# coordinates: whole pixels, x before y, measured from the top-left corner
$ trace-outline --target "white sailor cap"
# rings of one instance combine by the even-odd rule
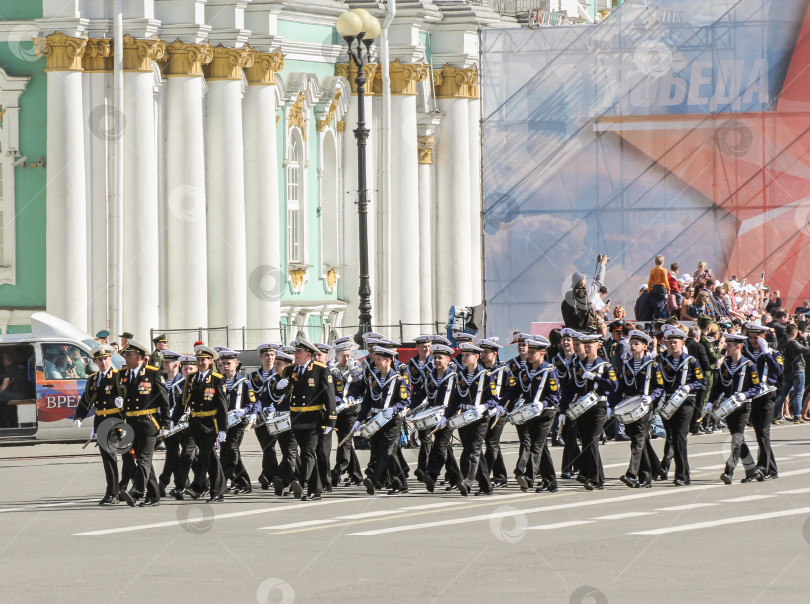
[[[471,343],[467,342],[461,342],[458,347],[461,353],[468,352],[478,354],[482,352],[481,348]]]
[[[452,343],[451,343],[449,339],[443,336],[439,335],[433,335],[429,337],[430,341],[434,343],[438,343],[442,344],[446,346],[451,346]]]
[[[525,340],[526,345],[531,349],[545,349],[549,347],[550,343],[548,339],[542,336],[537,335],[530,339]]]
[[[518,343],[523,342],[534,337],[533,335],[528,333],[516,331],[517,332],[513,332],[513,343]]]
[[[209,358],[215,360],[219,359],[219,353],[215,350],[209,347],[202,345],[198,345],[200,346],[195,347],[195,357],[200,358]]]
[[[734,334],[729,333],[725,334],[725,343],[745,344],[747,342],[747,338],[745,336],[738,334]]]
[[[331,353],[332,347],[327,344],[323,343],[315,343],[315,347],[322,353],[327,353],[327,355],[330,351]]]
[[[181,365],[186,364],[196,364],[196,357],[191,355],[180,355],[179,360]]]
[[[296,341],[295,348],[299,350],[303,350],[311,353],[316,354],[321,351],[313,344],[304,338],[300,338]]]
[[[228,347],[224,346],[214,346],[213,349],[220,354],[225,351],[229,351],[230,350]]]
[[[352,341],[352,337],[350,336],[344,336],[334,340],[332,343],[333,348],[337,348],[336,347],[346,343],[351,343]]]
[[[453,336],[456,341],[460,343],[461,342],[470,342],[474,339],[474,335],[466,332],[453,332]]]
[[[454,349],[449,346],[442,344],[433,344],[431,347],[431,352],[433,355],[440,354],[444,354],[452,357],[455,353]]]
[[[675,327],[671,327],[663,332],[663,337],[668,340],[671,339],[680,339],[685,340],[688,335],[681,330]]]
[[[290,345],[288,346],[281,346],[279,350],[289,355],[293,354],[295,349],[294,346]]]
[[[238,360],[239,353],[237,351],[227,348],[226,348],[219,351],[220,356],[220,360],[236,359]]]
[[[354,344],[349,340],[338,343],[337,342],[333,343],[333,351],[338,352],[348,350],[352,350]]]
[[[588,343],[598,343],[602,341],[602,336],[599,334],[586,334],[578,333],[576,339],[583,343],[583,344]]]
[[[748,332],[759,333],[767,333],[770,329],[769,327],[758,324],[752,323],[746,323],[745,328]]]
[[[280,350],[276,352],[276,360],[279,360],[291,363],[294,361],[294,357],[291,355],[283,351]]]
[[[570,338],[575,339],[577,336],[578,332],[570,328],[565,327],[560,330],[560,336],[563,338],[567,337]]]
[[[181,354],[167,349],[160,352],[160,356],[162,361],[175,361],[179,360],[182,355]]]
[[[277,344],[271,343],[266,343],[258,346],[256,349],[260,354],[264,352],[265,351],[270,350],[274,351],[281,347]]]
[[[392,358],[396,357],[398,353],[396,349],[386,347],[377,345],[378,346],[374,346],[374,353],[378,355],[386,356]]]
[[[649,335],[642,331],[638,330],[630,330],[628,336],[629,340],[635,339],[639,340],[643,342],[647,345],[651,344],[652,339]]]
[[[429,335],[419,335],[413,339],[414,343],[419,344],[423,343],[427,343],[431,341],[430,338],[432,337]]]
[[[362,339],[366,340],[371,338],[378,339],[384,339],[383,335],[379,333],[371,331],[362,334]]]
[[[497,350],[503,348],[503,346],[497,343],[499,337],[492,337],[490,338],[482,339],[478,342],[478,346],[484,349],[488,349]]]

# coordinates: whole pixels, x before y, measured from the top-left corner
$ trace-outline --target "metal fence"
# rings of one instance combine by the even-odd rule
[[[285,345],[289,340],[289,326],[282,325],[276,328],[265,328],[257,329],[221,327],[207,328],[165,329],[152,329],[150,333],[150,339],[159,334],[166,334],[168,348],[176,352],[189,354],[193,352],[194,342],[202,341],[207,347],[224,346],[236,350],[248,350],[253,349],[266,342],[280,342]]]

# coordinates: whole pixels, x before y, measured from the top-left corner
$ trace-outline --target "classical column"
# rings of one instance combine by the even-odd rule
[[[146,339],[151,329],[160,327],[159,302],[159,277],[158,268],[164,254],[159,242],[158,163],[155,135],[155,103],[153,61],[160,60],[165,56],[165,42],[159,39],[135,39],[127,33],[124,37],[124,119],[123,136],[124,169],[123,178],[124,255],[125,261],[123,272],[123,326],[138,337]]]
[[[446,316],[450,306],[468,305],[472,303],[472,280],[471,203],[469,97],[467,70],[458,69],[446,64],[441,72],[434,72],[434,82],[439,111],[444,114],[441,135],[438,140],[437,151],[437,170],[438,191],[436,225],[436,316]]]
[[[167,80],[165,93],[166,109],[165,177],[166,195],[165,221],[167,237],[167,251],[163,261],[166,267],[168,308],[165,315],[168,326],[208,326],[208,313],[205,167],[203,125],[203,66],[212,60],[213,53],[209,45],[186,44],[178,40],[166,46],[164,74]]]
[[[420,258],[423,252],[419,245],[420,210],[417,140],[417,108],[416,103],[417,83],[426,80],[429,71],[427,64],[402,64],[398,58],[389,65],[391,88],[391,135],[392,139],[390,208],[389,213],[390,226],[388,230],[391,239],[382,241],[382,245],[387,247],[390,255],[390,272],[385,278],[389,284],[388,293],[391,311],[390,324],[403,323],[419,324],[421,319],[421,305]],[[421,332],[417,325],[403,327],[403,340],[409,341]],[[379,77],[374,85],[382,85]]]
[[[275,73],[283,69],[283,58],[281,54],[255,53],[252,64],[243,70],[249,83],[243,106],[244,175],[245,181],[245,239],[247,271],[247,326],[250,330],[247,345],[249,349],[267,341],[280,341],[278,327],[281,321],[281,295],[284,279],[281,269],[281,244],[277,139]]]
[[[483,300],[482,230],[481,210],[481,141],[480,118],[480,105],[478,95],[478,70],[475,66],[466,71],[467,78],[468,108],[470,143],[470,207],[471,251],[471,305],[479,305]]]
[[[206,68],[206,82],[208,86],[206,101],[206,154],[208,293],[208,325],[213,326],[228,326],[232,328],[243,328],[246,324],[247,277],[246,264],[243,144],[242,131],[242,68],[253,63],[253,54],[248,48],[232,49],[219,45],[211,49],[214,56]]]
[[[88,253],[87,263],[88,293],[88,330],[93,333],[108,326],[108,302],[112,249],[109,236],[108,203],[111,186],[108,177],[109,146],[121,137],[115,122],[118,113],[111,100],[108,90],[112,68],[112,50],[111,39],[87,39],[82,62],[82,99],[85,130],[84,143],[84,164],[86,188]]]
[[[45,274],[47,311],[69,322],[83,331],[88,330],[87,209],[84,157],[84,124],[82,106],[82,58],[87,40],[66,36],[58,31],[36,41],[36,52],[46,58],[47,84],[47,125],[46,129],[48,169],[46,192],[46,269]]]
[[[435,258],[433,250],[433,236],[435,215],[434,206],[434,148],[438,123],[438,119],[430,115],[424,115],[419,118],[417,143],[418,151],[418,187],[419,219],[418,242],[419,250],[420,316],[420,323],[431,323],[437,319],[445,319],[434,314],[434,271],[433,267]]]
[[[358,156],[357,143],[354,134],[358,118],[358,102],[356,82],[357,68],[354,63],[337,63],[336,68],[336,75],[346,78],[350,85],[352,93],[344,119],[343,134],[343,213],[345,218],[342,243],[345,266],[341,271],[342,277],[339,283],[339,296],[349,304],[343,320],[345,325],[358,326],[359,302],[357,287],[360,281],[359,258],[359,235],[357,166]],[[372,192],[369,196],[369,217],[376,216],[378,196],[374,192],[377,181],[374,177],[376,166],[376,130],[369,125],[373,123],[373,105],[374,93],[372,84],[379,68],[378,64],[366,64],[363,68],[367,81],[364,101],[365,119],[370,131],[367,143],[367,186]],[[377,234],[376,221],[372,219],[368,222],[369,260],[369,271],[372,295],[377,293],[376,272],[378,256],[375,244]],[[376,313],[379,306],[375,295],[372,304],[372,312]],[[372,324],[380,324],[380,319],[377,314],[372,314]]]

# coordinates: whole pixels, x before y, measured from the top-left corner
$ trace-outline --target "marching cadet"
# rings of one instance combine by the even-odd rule
[[[455,484],[461,480],[461,473],[451,447],[453,431],[448,426],[441,429],[419,432],[420,444],[417,467],[415,474],[418,480],[430,485],[427,489],[432,492],[434,484],[443,467],[451,483]],[[431,348],[433,363],[425,378],[425,396],[426,408],[439,407],[448,408],[456,384],[455,364],[451,362],[454,352],[453,348],[443,344],[433,344]],[[436,432],[435,442],[431,445],[429,436],[430,432]],[[425,480],[432,466],[434,470],[430,481]]]
[[[599,443],[606,417],[607,400],[615,394],[617,387],[617,379],[613,367],[605,360],[597,356],[602,338],[597,334],[579,334],[578,340],[583,344],[584,359],[578,358],[572,365],[572,385],[576,399],[594,391],[599,397],[599,402],[576,419],[582,442],[582,450],[579,473],[577,480],[583,484],[586,490],[604,489],[604,473],[599,450]]]
[[[426,397],[425,390],[425,379],[430,370],[432,363],[430,335],[421,335],[414,338],[417,354],[408,361],[407,365],[412,392],[411,396],[412,412],[416,413],[421,410],[422,404]]]
[[[518,355],[507,361],[506,365],[508,373],[505,382],[502,382],[500,395],[502,405],[506,408],[513,408],[518,404],[518,399],[522,396],[522,392],[518,382],[518,377],[521,371],[527,365],[528,349],[526,341],[534,336],[517,330],[512,333],[513,337],[512,344],[517,344],[518,348]],[[519,443],[526,442],[520,437],[526,427],[522,426],[517,426],[516,429],[518,433]],[[523,444],[519,445],[519,456],[524,455]]]
[[[507,421],[503,418],[498,418],[490,423],[484,440],[485,448],[484,457],[486,464],[492,475],[491,482],[493,489],[506,486],[508,478],[507,471],[500,445],[500,440]],[[481,364],[488,370],[492,372],[492,381],[496,384],[497,396],[505,408],[503,397],[506,393],[509,382],[509,373],[506,365],[499,360],[498,351],[502,346],[497,343],[498,337],[493,337],[489,339],[483,339],[478,342],[478,346],[482,349],[481,358]]]
[[[335,429],[340,439],[349,433],[357,418],[364,391],[363,379],[359,366],[355,366],[351,363],[352,343],[350,338],[342,338],[340,344],[336,339],[334,364],[331,371],[334,380],[336,395],[336,411],[337,417]],[[363,475],[361,467],[354,448],[353,439],[349,438],[337,449],[335,465],[331,472],[332,487],[339,486],[342,473],[347,472],[346,486],[362,484]]]
[[[660,462],[649,439],[649,429],[654,409],[663,394],[663,379],[657,362],[648,354],[647,349],[653,342],[651,337],[639,330],[630,330],[628,334],[631,356],[630,360],[623,360],[620,369],[619,392],[621,400],[636,396],[643,396],[646,403],[650,405],[650,411],[643,417],[625,426],[625,430],[630,439],[631,459],[627,470],[619,479],[630,488],[652,487],[652,477],[660,471]]]
[[[169,493],[178,500],[183,500],[190,470],[194,460],[196,445],[187,429],[163,438],[166,454],[163,469],[159,477],[159,486],[162,498],[166,496],[166,488],[174,476],[175,488]],[[181,362],[195,364],[195,359],[166,349],[162,351],[162,362],[169,402],[169,416],[174,418],[176,413],[183,414],[182,395],[185,377],[180,371]]]
[[[481,349],[473,344],[463,343],[459,345],[465,367],[458,372],[455,390],[440,422],[439,426],[443,428],[451,417],[460,412],[477,411],[479,416],[476,420],[458,428],[459,436],[463,449],[461,460],[461,479],[457,485],[460,493],[464,496],[469,495],[474,479],[479,483],[479,494],[486,495],[492,492],[488,469],[482,455],[483,441],[488,427],[489,411],[494,409],[496,419],[505,412],[499,403],[495,383],[491,381],[491,373],[479,364]]]
[[[165,382],[162,373],[155,367],[144,363],[148,350],[134,339],[128,339],[127,347],[122,351],[126,366],[115,374],[118,396],[115,401],[116,406],[122,409],[125,421],[134,427],[135,437],[133,447],[135,454],[135,468],[133,478],[133,487],[131,491],[121,490],[118,496],[125,500],[130,507],[134,507],[137,498],[144,497],[139,507],[159,505],[160,493],[152,461],[153,454],[159,432],[169,426],[169,405]]]
[[[165,334],[159,334],[152,339],[154,349],[149,358],[148,364],[155,367],[162,367],[162,360],[161,356],[164,350],[168,350],[167,338]]]
[[[576,395],[576,390],[573,378],[573,367],[577,359],[585,359],[584,347],[579,339],[580,334],[571,328],[562,328],[561,333],[561,344],[563,348],[563,356],[555,358],[555,366],[560,384],[560,420],[562,424],[560,430],[563,441],[562,468],[560,478],[565,479],[573,478],[574,474],[578,473],[581,452],[579,444],[579,431],[576,419],[570,419],[564,413],[573,401]]]
[[[296,364],[286,368],[282,379],[277,382],[274,388],[285,391],[285,396],[288,400],[292,430],[299,448],[298,469],[298,479],[290,481],[290,487],[295,496],[303,501],[317,500],[321,498],[321,485],[317,470],[317,451],[320,434],[329,434],[333,429],[336,421],[333,379],[327,367],[312,358],[320,352],[312,343],[303,338],[296,340],[295,355]],[[317,479],[310,483],[310,477],[314,471]],[[302,485],[307,485],[308,493],[304,496]]]
[[[748,337],[743,354],[755,363],[757,373],[760,378],[760,390],[751,403],[750,422],[754,429],[758,445],[757,468],[756,479],[759,480],[759,473],[766,480],[778,478],[778,470],[771,445],[770,432],[778,389],[777,385],[783,373],[784,363],[782,355],[779,351],[771,349],[766,340],[769,333],[769,328],[749,323],[745,326]],[[748,456],[748,447],[744,442],[742,456]]]
[[[259,404],[259,414],[264,409],[271,406],[268,388],[268,383],[274,372],[277,345],[268,343],[256,347],[262,366],[250,373],[248,379]],[[278,467],[278,463],[275,448],[277,440],[276,435],[269,434],[260,416],[259,421],[260,426],[254,430],[262,450],[262,471],[258,478],[262,489],[267,490],[274,477]]]
[[[697,392],[705,388],[705,379],[699,364],[696,359],[685,352],[685,344],[686,334],[680,329],[673,327],[664,331],[664,341],[668,351],[659,357],[659,364],[664,382],[665,396],[659,404],[659,409],[666,403],[666,399],[682,386],[690,394],[670,419],[663,421],[667,436],[667,440],[659,474],[657,480],[666,480],[671,461],[674,456],[675,466],[675,478],[673,482],[676,486],[690,485],[690,477],[687,450],[687,436],[689,429]]]
[[[740,460],[741,453],[745,442],[744,432],[751,414],[752,405],[751,401],[760,394],[760,381],[754,362],[749,358],[743,356],[742,349],[747,339],[744,335],[726,334],[726,354],[719,369],[719,378],[714,384],[708,400],[716,407],[733,395],[740,406],[724,418],[731,435],[731,451],[720,479],[727,485],[732,484],[733,472]],[[751,476],[744,478],[742,482],[749,482],[755,479],[761,481],[765,478],[760,468],[755,467]]]
[[[220,456],[223,473],[226,480],[230,480],[230,490],[235,494],[252,492],[251,480],[244,466],[240,450],[241,443],[248,426],[254,426],[261,407],[247,378],[238,373],[239,362],[238,357],[238,352],[231,350],[223,350],[220,354],[220,360],[224,373],[226,397],[228,401],[228,414],[238,421],[227,428],[225,441],[221,443]]]
[[[310,492],[316,492],[319,490],[318,485],[328,493],[332,493],[331,466],[330,458],[334,428],[327,431],[324,423],[318,437],[318,445],[316,450],[317,472],[317,484],[315,475],[310,479],[311,485]],[[313,356],[313,361],[320,363],[326,368],[333,380],[333,386],[336,386],[333,373],[328,365],[330,353],[332,350],[331,346],[324,343],[316,343],[315,346],[319,352]],[[335,391],[334,403],[336,407],[340,398]],[[337,414],[335,411],[335,425],[337,420]]]
[[[224,474],[215,450],[216,443],[225,441],[226,437],[228,401],[226,397],[224,376],[213,370],[214,362],[220,357],[216,351],[200,344],[195,350],[197,372],[191,374],[186,378],[182,398],[182,407],[189,410],[189,431],[198,448],[198,457],[192,484],[184,491],[195,500],[203,496],[206,476],[210,482],[210,494],[209,503],[223,501],[226,484]],[[182,408],[172,418],[175,423],[179,421]]]
[[[74,422],[77,428],[81,427],[82,421],[88,416],[91,406],[95,410],[93,434],[95,434],[100,423],[110,417],[123,419],[121,409],[116,406],[115,400],[118,395],[115,385],[117,371],[112,365],[113,347],[103,344],[92,348],[91,355],[99,370],[88,376],[85,389],[80,399],[76,410]],[[119,475],[116,455],[99,446],[107,485],[104,497],[100,500],[99,505],[115,504],[119,502]]]
[[[296,477],[298,454],[298,448],[293,431],[291,429],[270,436],[277,439],[281,454],[281,460],[271,481],[274,487],[274,493],[278,496],[284,495],[285,490]],[[283,379],[284,372],[294,361],[293,356],[281,349],[277,349],[275,357],[274,366],[274,374],[270,377],[266,386],[267,397],[267,403],[263,403],[263,415],[271,416],[289,412],[289,401],[285,396],[283,388],[279,389],[275,387],[278,382]],[[265,423],[264,431],[269,433]]]
[[[517,380],[523,393],[523,404],[528,405],[535,403],[542,404],[544,412],[529,420],[520,426],[524,427],[521,436],[521,452],[515,470],[516,479],[522,491],[527,492],[534,484],[536,479],[540,480],[535,492],[556,492],[558,488],[554,467],[547,441],[553,423],[556,417],[559,401],[559,389],[557,373],[553,365],[545,361],[545,354],[550,342],[545,337],[537,336],[525,341],[528,349],[527,365],[522,368]]]
[[[382,346],[375,346],[374,351],[377,372],[373,373],[358,414],[358,418],[352,428],[355,433],[367,419],[381,413],[387,422],[369,438],[371,457],[366,477],[363,481],[368,494],[373,495],[376,489],[381,489],[385,475],[390,486],[389,495],[408,492],[407,479],[397,455],[402,418],[400,414],[408,408],[410,395],[407,383],[400,373],[393,369],[393,361],[398,351]]]
[[[461,343],[472,343],[474,338],[473,335],[465,332],[453,332],[453,338],[456,347],[460,348]],[[464,364],[461,351],[454,357],[453,362],[455,366],[454,368],[460,371],[464,368]],[[445,341],[446,345],[451,345],[451,341]]]

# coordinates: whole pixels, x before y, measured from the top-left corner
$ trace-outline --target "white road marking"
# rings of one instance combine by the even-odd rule
[[[691,503],[693,504],[688,504],[661,508],[657,508],[657,511],[683,511],[707,507],[716,506],[720,503]]]
[[[611,515],[596,517],[592,520],[619,520],[629,518],[651,515],[655,515],[655,512],[628,512],[624,513],[620,513]]]
[[[67,502],[44,504],[35,504],[12,508],[0,508],[0,513],[24,511],[29,510],[43,508],[65,506],[99,501],[98,499],[80,499]]]
[[[651,536],[675,533],[696,530],[740,523],[752,522],[762,520],[810,513],[810,507],[806,507],[767,513],[735,517],[671,527],[628,533],[634,535],[644,535]]]
[[[756,495],[751,495],[728,499],[723,499],[717,501],[723,503],[740,503],[759,500],[772,498],[776,496],[772,494],[760,494]]]
[[[776,494],[781,495],[786,495],[801,494],[810,492],[810,488],[799,488],[801,489],[796,489],[784,491],[780,491],[776,492]]]
[[[595,522],[591,520],[585,521],[573,521],[561,522],[552,524],[535,526],[527,527],[527,530],[550,530],[588,524]]]
[[[795,454],[791,457],[810,457],[810,453],[802,453],[800,454]]]
[[[696,468],[697,471],[714,470],[721,469],[725,468],[725,464],[719,464],[715,465],[707,466]]]

